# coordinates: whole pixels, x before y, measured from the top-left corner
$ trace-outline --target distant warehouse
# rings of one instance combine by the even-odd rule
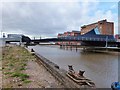
[[[6,42],[23,42],[30,43],[31,39],[29,37],[22,34],[8,34],[6,40]]]
[[[112,22],[107,22],[106,18],[105,20],[98,21],[98,22],[87,25],[83,25],[81,28],[81,35],[82,35],[88,32],[93,29],[93,28],[98,27],[99,31],[100,32],[96,32],[103,35],[114,35],[114,23]]]

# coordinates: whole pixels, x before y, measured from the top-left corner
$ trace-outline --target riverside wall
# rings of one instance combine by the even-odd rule
[[[43,65],[56,79],[66,88],[89,88],[89,89],[91,88],[86,85],[82,86],[80,86],[80,85],[76,83],[68,77],[66,75],[67,71],[63,69],[60,68],[60,67],[49,60],[42,56],[37,53],[35,53],[33,54],[37,57],[37,61],[38,63]]]
[[[71,81],[67,78],[66,77],[65,75],[66,71],[62,69],[60,69],[58,65],[55,64],[49,60],[42,56],[36,53],[35,54],[36,58],[37,56],[37,61],[38,63],[42,63],[42,64],[54,77],[66,88],[80,88],[80,86],[75,83]]]
[[[26,49],[32,54],[35,55],[36,59],[37,57],[36,62],[41,65],[42,64],[55,78],[66,88],[86,88],[86,90],[90,90],[91,87],[87,86],[89,85],[84,85],[80,86],[80,85],[76,83],[72,80],[66,75],[67,71],[61,68],[56,64],[52,62],[46,58],[39,54],[35,52],[30,52],[31,51],[27,48],[24,49]]]

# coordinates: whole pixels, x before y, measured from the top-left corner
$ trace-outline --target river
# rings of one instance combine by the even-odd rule
[[[68,65],[73,65],[73,67],[76,71],[81,70],[85,70],[85,74],[84,75],[88,78],[94,81],[96,85],[97,88],[110,88],[112,82],[118,81],[118,53],[106,53],[90,52],[85,52],[81,49],[77,50],[78,51],[74,50],[71,51],[70,49],[66,50],[64,49],[60,49],[59,46],[42,46],[39,45],[35,46],[31,46],[28,48],[33,48],[36,52],[60,66],[60,68],[62,68],[66,70],[68,70]]]

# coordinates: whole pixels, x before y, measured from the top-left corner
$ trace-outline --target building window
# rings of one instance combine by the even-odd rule
[[[100,34],[100,32],[97,26],[95,29],[94,29],[96,34]]]

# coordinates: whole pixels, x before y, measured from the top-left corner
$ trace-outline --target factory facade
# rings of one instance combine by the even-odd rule
[[[84,25],[82,26],[80,32],[81,30],[81,35],[82,35],[88,32],[93,29],[93,28],[98,27],[99,31],[100,34],[105,35],[114,35],[114,23],[112,22],[107,22],[106,18],[105,20],[102,20],[88,25]]]

